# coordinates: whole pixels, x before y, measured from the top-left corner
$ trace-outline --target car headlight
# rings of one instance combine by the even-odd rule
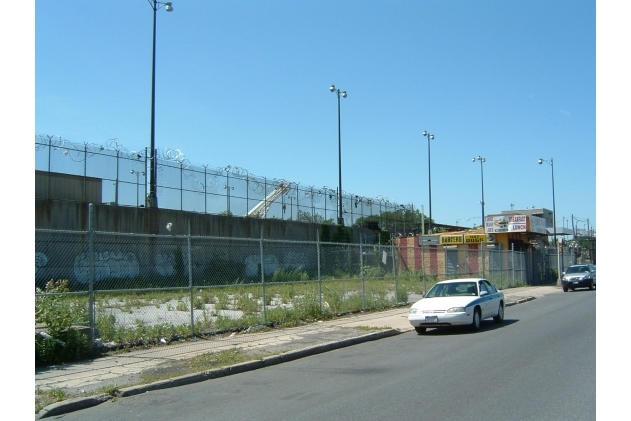
[[[452,307],[447,310],[447,313],[462,313],[466,312],[466,311],[465,307]]]
[[[417,314],[418,310],[419,309],[413,308],[412,307],[409,311],[409,314]]]

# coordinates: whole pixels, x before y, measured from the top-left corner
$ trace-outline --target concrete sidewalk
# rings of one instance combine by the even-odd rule
[[[153,347],[91,360],[35,369],[35,386],[43,390],[56,388],[63,389],[68,395],[91,394],[96,396],[77,398],[51,405],[43,409],[37,414],[36,419],[43,418],[85,408],[109,400],[112,396],[108,394],[97,394],[101,388],[115,385],[118,389],[117,396],[129,396],[147,391],[187,384],[268,366],[363,342],[382,338],[413,330],[407,319],[409,305],[387,311],[362,313],[292,328],[234,334],[227,336]],[[201,354],[217,352],[237,348],[254,355],[258,354],[274,355],[242,364],[138,386],[143,371],[154,369],[171,361],[191,358]],[[559,286],[539,286],[504,289],[507,307],[562,291]],[[419,297],[409,297],[413,301]]]

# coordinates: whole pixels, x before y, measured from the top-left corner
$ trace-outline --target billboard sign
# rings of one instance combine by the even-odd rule
[[[536,216],[519,214],[521,215],[490,215],[485,218],[485,233],[489,234],[502,233],[521,233],[532,232],[545,234],[545,219]]]
[[[421,235],[423,236],[419,236],[419,244],[420,246],[427,245],[436,245],[440,244],[440,235]]]

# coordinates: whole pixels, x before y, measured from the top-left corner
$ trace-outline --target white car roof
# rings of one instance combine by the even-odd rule
[[[436,283],[439,284],[443,284],[459,282],[477,282],[481,280],[487,280],[483,278],[460,278],[458,279],[452,279],[439,282]]]

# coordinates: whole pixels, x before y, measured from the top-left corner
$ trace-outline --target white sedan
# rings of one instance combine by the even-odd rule
[[[443,281],[436,284],[418,301],[411,306],[408,315],[408,320],[419,334],[425,333],[427,328],[432,328],[462,325],[470,325],[474,331],[478,331],[482,320],[492,317],[496,323],[501,323],[504,319],[504,293],[496,289],[487,279],[477,278],[467,278]]]

